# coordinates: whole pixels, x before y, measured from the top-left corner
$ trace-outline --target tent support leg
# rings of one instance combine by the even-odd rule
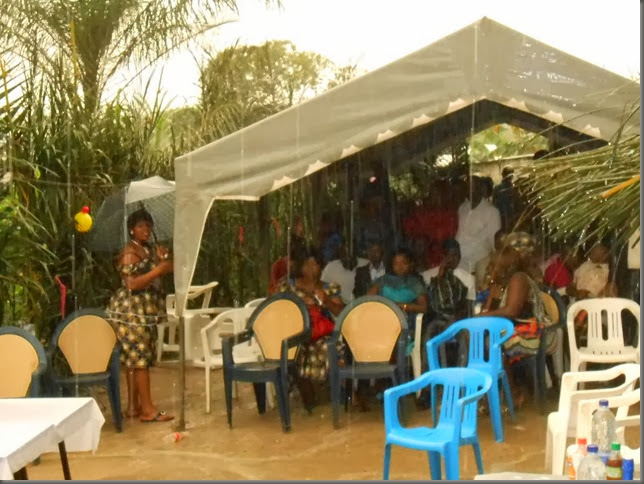
[[[179,349],[180,371],[180,412],[178,426],[179,431],[185,431],[185,392],[186,388],[185,383],[185,364],[186,366],[185,357],[185,319],[182,315],[179,319],[178,329],[179,331]]]

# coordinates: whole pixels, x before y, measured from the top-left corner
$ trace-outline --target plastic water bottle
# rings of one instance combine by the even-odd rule
[[[598,454],[598,449],[597,445],[592,444],[587,446],[587,454],[580,463],[577,474],[577,480],[604,480],[606,477],[606,467],[602,461]]]
[[[609,456],[606,467],[606,480],[622,480],[622,458],[620,453],[621,447],[620,443],[614,441],[612,444],[610,456]]]
[[[622,479],[625,480],[633,480],[634,476],[634,460],[632,459],[623,459],[622,462]]]
[[[569,447],[566,458],[568,474],[570,480],[575,480],[579,466],[580,462],[587,454],[586,450],[587,440],[584,438],[577,438],[577,445]]]
[[[612,412],[608,407],[608,400],[600,400],[599,403],[600,407],[594,413],[592,418],[591,441],[597,445],[600,456],[604,455],[607,457],[611,450],[611,445],[614,440],[615,442],[615,418]]]

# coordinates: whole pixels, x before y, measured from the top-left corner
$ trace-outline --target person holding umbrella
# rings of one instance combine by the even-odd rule
[[[173,262],[169,257],[168,249],[159,245],[149,245],[149,238],[153,234],[154,220],[149,212],[142,208],[132,213],[127,219],[127,228],[130,239],[119,253],[118,268],[123,284],[112,297],[107,310],[108,318],[116,328],[118,338],[122,347],[121,361],[126,367],[128,394],[128,403],[126,415],[131,418],[139,417],[142,422],[160,422],[169,421],[175,418],[154,407],[151,396],[149,368],[154,362],[156,335],[156,327],[166,316],[164,295],[161,288],[161,277],[173,271]]]

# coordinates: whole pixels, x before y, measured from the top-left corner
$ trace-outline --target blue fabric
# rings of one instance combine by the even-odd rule
[[[389,299],[397,303],[412,303],[416,301],[419,296],[425,292],[425,287],[424,283],[420,277],[413,274],[403,276],[399,276],[391,274],[387,274],[377,280],[373,283],[378,286],[380,295]]]

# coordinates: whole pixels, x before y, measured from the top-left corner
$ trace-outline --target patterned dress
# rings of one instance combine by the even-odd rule
[[[543,329],[543,327],[554,324],[549,318],[546,312],[544,304],[541,298],[539,286],[526,274],[529,287],[529,292],[527,301],[524,306],[522,314],[514,321],[515,325],[515,332],[504,344],[504,351],[510,360],[511,364],[527,356],[533,356],[537,354]],[[552,354],[556,351],[557,345],[557,336],[555,332],[549,332],[547,335],[546,346],[546,354]],[[501,308],[506,305],[507,297],[507,289],[503,294],[500,304]]]
[[[139,276],[152,270],[158,263],[155,258],[149,256],[136,263],[119,265],[119,271],[122,277],[122,285],[112,297],[107,310],[108,319],[117,330],[117,336],[122,346],[121,361],[127,368],[147,368],[154,363],[156,336],[156,325],[164,321],[166,316],[164,295],[160,287],[160,279],[155,280],[147,289],[132,291],[127,288],[124,279],[128,276]]]
[[[296,364],[299,377],[319,381],[326,381],[328,376],[329,367],[328,352],[328,345],[331,335],[327,335],[303,345],[300,348],[297,355]],[[294,278],[287,281],[285,279],[280,286],[277,292],[290,292],[294,294],[304,301],[311,315],[315,310],[315,304],[321,309],[322,314],[330,320],[334,321],[332,314],[325,308],[321,308],[316,298],[300,288],[296,286]],[[322,282],[323,290],[328,297],[341,297],[340,286],[336,284]],[[345,351],[345,344],[338,342],[337,349],[340,361],[339,365],[344,367]],[[309,304],[311,300],[316,302],[313,304]]]

